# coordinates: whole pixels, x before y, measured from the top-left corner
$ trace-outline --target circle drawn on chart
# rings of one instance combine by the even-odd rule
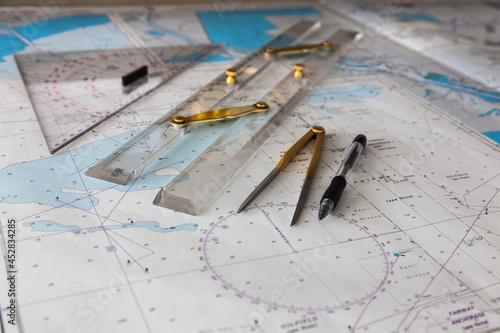
[[[383,291],[389,272],[389,262],[382,245],[374,235],[370,234],[366,227],[340,216],[334,216],[319,223],[308,223],[298,228],[289,226],[295,205],[270,203],[266,205],[252,207],[237,215],[235,211],[213,223],[206,235],[201,249],[205,261],[213,279],[221,281],[224,289],[234,291],[238,297],[250,299],[253,303],[268,305],[271,309],[283,308],[292,311],[332,311],[336,309],[346,308],[374,297],[377,293]]]

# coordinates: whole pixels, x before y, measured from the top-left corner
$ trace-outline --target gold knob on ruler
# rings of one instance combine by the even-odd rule
[[[295,72],[294,73],[294,77],[301,78],[305,75],[304,74],[303,72],[305,68],[305,65],[301,63],[298,63],[294,65]]]
[[[231,68],[230,68],[226,70],[226,76],[227,74],[226,82],[229,84],[233,84],[237,83],[236,76],[238,72],[237,69]]]
[[[187,125],[187,121],[186,117],[182,116],[176,116],[172,118],[170,122],[171,122],[172,125],[178,126],[182,126]]]

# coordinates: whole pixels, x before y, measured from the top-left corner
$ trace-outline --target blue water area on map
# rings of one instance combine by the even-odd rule
[[[495,116],[500,116],[500,109],[498,108],[494,108],[483,114],[479,114],[478,116],[480,117]]]
[[[427,75],[423,78],[434,83],[439,86],[446,87],[453,90],[464,92],[471,94],[486,101],[493,103],[500,103],[500,93],[486,90],[478,89],[465,84],[463,84],[454,79],[442,74],[436,73],[427,73]]]
[[[28,222],[22,224],[26,227],[31,227],[33,232],[66,231],[70,231],[75,234],[80,234],[81,230],[78,226],[74,225],[66,226],[50,221],[46,220],[42,220],[44,221]]]
[[[425,94],[424,98],[428,99],[429,100],[435,100],[436,92],[434,90],[430,89],[425,89]]]
[[[433,23],[442,24],[443,22],[435,17],[429,14],[421,13],[416,13],[398,12],[400,13],[395,13],[394,15],[399,18],[409,20],[415,20],[429,22]]]
[[[37,39],[57,34],[68,31],[91,26],[106,24],[111,22],[106,14],[89,14],[85,15],[78,15],[55,18],[40,22],[36,22],[12,28],[4,26],[0,26],[7,31],[13,31],[10,33],[4,34],[0,34],[0,62],[5,62],[5,56],[14,54],[23,51],[28,46],[23,40],[16,36],[17,33],[27,40],[31,42],[35,41]]]
[[[300,8],[271,9],[251,10],[219,11],[199,11],[198,15],[210,39],[214,43],[222,43],[228,46],[244,48],[255,49],[263,45],[274,37],[269,31],[277,28],[277,26],[266,19],[266,16],[287,16],[310,15],[322,14],[321,12],[312,7],[304,7]]]
[[[329,114],[345,114],[346,112],[341,110],[340,108],[335,108],[323,107],[321,108]]]
[[[106,251],[109,252],[116,252],[116,247],[113,245],[109,246],[106,246]]]
[[[375,65],[366,62],[362,60],[350,58],[344,58],[342,59],[341,59],[336,67],[341,67],[343,66],[353,68],[359,68],[371,71],[372,72],[379,72],[383,73],[387,72],[387,70],[382,68],[380,68]]]
[[[187,173],[183,172],[182,172],[175,178],[175,182],[180,182],[185,181],[189,179],[189,175]]]
[[[218,125],[220,132],[213,130],[209,124],[200,124],[195,130],[181,138],[177,144],[169,149],[144,169],[140,177],[124,186],[116,185],[84,175],[85,171],[129,139],[135,134],[131,132],[93,142],[71,151],[64,151],[56,155],[36,160],[13,164],[0,170],[0,178],[2,182],[0,189],[0,198],[4,198],[2,202],[15,204],[32,202],[55,207],[75,207],[84,210],[88,210],[99,203],[98,199],[90,194],[87,194],[87,190],[119,191],[124,192],[158,189],[169,183],[176,176],[172,174],[164,175],[155,174],[155,171],[165,168],[175,168],[181,172],[198,154],[204,151],[231,123]]]
[[[161,233],[165,233],[179,231],[183,230],[192,231],[196,231],[198,224],[184,224],[176,226],[165,228],[161,228],[158,222],[151,222],[136,222],[128,224],[118,225],[105,226],[92,228],[87,231],[91,233],[106,230],[114,230],[119,229],[119,230],[131,228],[146,228],[152,231]]]
[[[495,131],[491,132],[483,132],[482,134],[486,136],[494,141],[498,143],[500,143],[500,131]]]
[[[227,56],[221,55],[210,55],[206,57],[200,62],[213,62],[226,61],[233,60],[233,58]]]
[[[497,92],[479,89],[465,84],[463,84],[456,80],[445,75],[437,73],[428,73],[424,76],[416,72],[411,72],[412,76],[401,73],[401,75],[411,80],[446,88],[450,90],[467,93],[491,103],[496,103],[500,102],[500,93]],[[378,65],[373,65],[358,59],[346,58],[339,62],[336,68],[341,68],[342,66],[361,69],[376,73],[387,73],[392,69],[390,65],[386,63],[384,64],[388,69],[378,67]],[[420,76],[422,80],[416,80],[414,76]]]
[[[87,231],[91,233],[99,231],[133,228],[146,228],[153,232],[166,233],[184,230],[191,231],[196,231],[198,224],[186,224],[165,228],[161,228],[158,222],[150,221],[145,222],[136,222],[128,224],[107,226],[91,228]],[[26,227],[31,227],[33,232],[44,232],[65,231],[69,231],[77,235],[81,233],[81,228],[75,225],[65,226],[51,221],[45,220],[44,221],[28,222],[22,224]]]
[[[316,89],[305,98],[305,101],[313,103],[321,103],[323,104],[331,102],[340,102],[363,103],[363,99],[373,99],[381,93],[381,87],[370,84],[350,84],[336,87],[329,87]],[[335,112],[339,111],[335,108]]]
[[[213,152],[217,151],[219,152],[225,150],[225,148],[230,146],[238,142],[240,140],[236,139],[234,139],[229,141],[228,141],[223,145],[216,148],[212,148],[208,151]],[[218,140],[218,143],[221,143],[222,140]]]

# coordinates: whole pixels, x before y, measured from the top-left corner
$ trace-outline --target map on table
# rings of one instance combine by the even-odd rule
[[[422,53],[439,62],[475,79],[493,90],[500,91],[500,6],[493,4],[486,4],[438,5],[434,4],[406,5],[387,7],[375,4],[359,4],[332,6],[337,10],[356,21],[409,48]]]
[[[142,175],[125,187],[85,176],[85,171],[152,122],[231,66],[235,59],[259,47],[300,19],[319,20],[328,25],[357,28],[330,11],[342,12],[344,7],[246,7],[242,4],[220,3],[184,9],[177,14],[173,6],[100,10],[65,9],[42,20],[36,10],[0,9],[0,120],[2,151],[0,155],[0,208],[1,240],[5,269],[0,270],[0,300],[4,332],[118,331],[123,332],[436,332],[489,332],[500,328],[499,301],[500,290],[499,249],[500,177],[498,135],[498,89],[470,75],[386,40],[366,36],[290,114],[202,215],[194,217],[151,205],[156,194],[221,134],[215,126],[204,124],[144,169]],[[159,88],[52,156],[48,150],[13,57],[18,52],[67,51],[195,44],[224,43],[226,51],[206,59]],[[313,125],[323,126],[327,132],[322,155],[301,220],[291,229],[289,223],[313,147],[301,152],[245,212],[234,213],[243,199],[275,165],[282,154]],[[320,223],[317,219],[318,201],[337,170],[353,138],[363,132],[369,140],[334,213]],[[7,260],[8,226],[15,223],[16,261]],[[16,270],[15,297],[9,296],[9,273]],[[16,305],[16,325],[11,325],[8,306],[13,298]],[[234,139],[228,135],[219,147],[229,147]],[[482,40],[495,41],[490,33]],[[485,59],[478,48],[477,59]]]

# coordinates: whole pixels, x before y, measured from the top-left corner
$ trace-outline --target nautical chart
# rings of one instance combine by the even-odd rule
[[[500,89],[499,66],[500,53],[498,49],[500,45],[500,8],[497,4],[492,3],[483,5],[467,4],[458,6],[428,5],[421,5],[417,6],[398,4],[386,7],[378,5],[357,4],[341,5],[333,8],[362,24],[402,44],[409,48],[423,53],[443,64],[449,66],[497,91]]]
[[[283,121],[280,126],[235,176],[203,214],[193,217],[152,205],[155,194],[200,153],[199,141],[213,142],[220,134],[215,125],[200,126],[200,131],[182,141],[182,147],[165,152],[128,185],[120,186],[85,176],[85,171],[157,118],[229,67],[235,57],[260,46],[301,18],[333,20],[328,8],[301,7],[252,9],[242,6],[221,8],[205,7],[178,16],[179,26],[165,23],[175,11],[138,8],[134,20],[129,12],[61,12],[44,23],[26,24],[34,12],[16,12],[2,9],[1,43],[0,118],[2,151],[0,157],[0,213],[2,252],[6,255],[9,225],[16,224],[15,297],[9,296],[8,260],[0,276],[0,296],[3,329],[7,332],[76,332],[99,331],[142,332],[486,332],[500,328],[500,232],[497,221],[500,208],[499,145],[482,134],[499,132],[494,110],[499,95],[471,79],[460,81],[458,74],[378,39],[363,39]],[[11,54],[60,44],[74,34],[81,36],[79,49],[128,47],[142,43],[155,46],[190,43],[223,42],[232,51],[206,60],[156,90],[148,99],[136,103],[51,157]],[[289,224],[312,151],[312,144],[302,151],[250,206],[238,215],[235,211],[245,197],[276,164],[282,153],[313,125],[322,125],[327,133],[320,162],[300,221],[291,229]],[[318,203],[355,135],[365,133],[369,141],[353,172],[338,208],[320,223],[317,219]],[[11,299],[16,305],[16,326],[8,323]],[[222,29],[243,21],[252,23],[238,30]],[[35,26],[38,34],[26,36]]]

